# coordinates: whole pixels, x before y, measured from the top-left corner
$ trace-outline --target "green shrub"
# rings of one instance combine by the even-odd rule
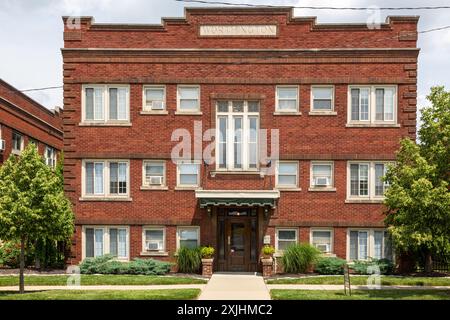
[[[146,275],[162,275],[169,272],[171,264],[166,262],[159,261],[152,259],[135,259],[129,262],[122,262],[115,260],[114,256],[109,254],[94,258],[86,258],[80,265],[80,272],[83,274],[123,274]]]
[[[343,274],[343,266],[345,265],[346,261],[342,259],[335,257],[322,257],[324,258],[319,258],[316,263],[314,269],[314,271],[320,274],[326,275]]]
[[[215,249],[213,247],[209,246],[206,246],[201,248],[201,254],[202,258],[207,259],[209,259],[213,257],[215,252]]]
[[[366,261],[362,261],[358,260],[354,262],[351,268],[356,274],[361,274],[366,275],[371,273],[367,270],[369,266],[378,266],[380,269],[380,274],[392,274],[394,269],[394,265],[393,265],[392,261],[391,261],[387,259],[371,259]]]
[[[16,241],[7,241],[0,243],[0,266],[15,268],[19,268],[20,250],[20,242]],[[25,266],[30,266],[33,262],[34,251],[32,246],[27,245],[25,249]]]
[[[288,247],[284,252],[281,260],[285,273],[305,273],[310,270],[310,269],[320,256],[321,252],[317,249],[309,244],[296,244]]]
[[[201,260],[202,254],[200,248],[193,248],[181,247],[177,252],[177,260],[178,268],[179,272],[186,273],[197,273],[201,266]]]
[[[272,246],[268,245],[264,245],[263,249],[262,250],[263,255],[266,256],[272,256],[274,254],[275,250],[276,249]]]

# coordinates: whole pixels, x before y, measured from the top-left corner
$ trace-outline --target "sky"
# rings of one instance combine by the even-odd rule
[[[0,77],[20,90],[62,85],[62,59],[60,49],[63,45],[63,26],[61,15],[81,15],[94,16],[96,23],[160,23],[162,17],[183,17],[185,6],[200,6],[195,4],[178,2],[174,0],[130,0],[124,1],[102,0],[0,0],[0,73]],[[432,86],[443,85],[450,90],[450,29],[419,35],[418,47],[422,49],[419,57],[418,80],[418,109],[428,104],[425,98]],[[450,5],[450,1],[425,1],[409,0],[405,1],[327,0],[261,0],[255,1],[247,0],[241,1],[230,0],[226,2],[292,6],[377,7],[408,7]],[[296,9],[293,13],[297,16],[317,16],[318,23],[365,23],[371,13],[364,11],[341,11]],[[450,25],[450,9],[445,10],[410,10],[382,11],[380,17],[383,23],[387,15],[420,15],[418,31]],[[56,106],[62,107],[62,89],[27,92],[27,94],[51,110]]]

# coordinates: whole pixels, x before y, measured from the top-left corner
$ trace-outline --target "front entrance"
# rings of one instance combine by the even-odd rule
[[[258,225],[258,208],[218,208],[218,263],[218,271],[233,271],[250,272],[257,271],[258,265],[257,261],[258,249],[257,233]]]

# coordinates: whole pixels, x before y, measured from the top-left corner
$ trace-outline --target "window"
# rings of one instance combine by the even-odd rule
[[[333,245],[332,235],[332,231],[330,230],[313,230],[315,229],[311,230],[311,238],[310,240],[312,245],[322,252],[327,254],[333,252],[332,243]]]
[[[129,227],[103,226],[85,226],[83,232],[84,238],[83,236],[84,245],[83,258],[89,258],[101,256],[107,254],[111,254],[122,260],[128,260],[129,256]]]
[[[163,227],[147,227],[143,229],[144,245],[143,251],[146,252],[152,252],[156,253],[158,252],[160,253],[165,252],[165,228]]]
[[[258,144],[259,128],[259,114],[260,106],[259,101],[245,101],[238,100],[234,101],[217,101],[217,113],[216,127],[217,125],[216,168],[219,170],[240,171],[257,170],[259,162]]]
[[[47,146],[46,145],[45,154],[45,161],[47,165],[53,168],[55,168],[56,164],[56,151],[54,148]]]
[[[334,166],[332,162],[311,162],[311,182],[310,184],[311,188],[329,188],[333,187],[334,182],[333,177]]]
[[[200,242],[199,237],[199,231],[200,231],[199,227],[179,227],[177,230],[177,246],[178,248],[185,247],[190,248],[194,248],[198,247]]]
[[[276,186],[279,188],[298,188],[298,162],[284,162],[278,161],[277,163]]]
[[[23,150],[24,146],[24,140],[23,136],[19,133],[17,132],[13,132],[12,135],[12,152],[15,153],[19,153]]]
[[[374,229],[367,229],[363,230],[349,230],[348,237],[348,252],[347,256],[349,260],[366,260],[370,258],[377,259],[388,259],[392,260],[393,257],[392,252],[392,244],[387,231]]]
[[[395,86],[349,86],[349,123],[364,123],[368,124],[373,123],[389,123],[393,124],[396,122],[397,94],[397,90]]]
[[[153,160],[149,161],[143,161],[143,186],[148,187],[161,187],[165,186],[165,161]]]
[[[283,112],[289,113],[298,112],[298,100],[299,102],[298,93],[298,86],[276,86],[276,112],[285,113]]]
[[[83,195],[90,197],[127,197],[129,192],[129,162],[122,160],[91,160],[85,160],[83,163],[83,175],[84,185]]]
[[[277,229],[276,232],[276,250],[278,251],[282,251],[289,247],[289,246],[294,245],[297,243],[298,237],[298,230],[296,229]]]
[[[180,112],[200,112],[200,86],[178,86],[177,91],[177,110]]]
[[[166,95],[165,91],[166,91],[164,86],[144,86],[144,104],[143,111],[148,112],[153,112],[164,111],[166,108]]]
[[[334,107],[334,86],[314,86],[311,88],[312,100],[312,106],[311,110],[315,112],[322,112],[333,111]]]
[[[390,186],[382,180],[387,171],[387,167],[388,163],[382,162],[350,162],[348,168],[349,183],[348,188],[349,195],[348,198],[355,198],[378,199],[382,198],[386,189]]]
[[[200,164],[198,163],[186,162],[181,162],[177,164],[178,181],[177,185],[180,187],[198,187],[200,183]]]
[[[82,103],[83,107],[83,122],[93,123],[128,122],[129,120],[129,86],[121,85],[83,85],[83,99]]]

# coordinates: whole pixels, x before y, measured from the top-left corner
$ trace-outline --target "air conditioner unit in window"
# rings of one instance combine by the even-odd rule
[[[329,244],[318,244],[317,243],[316,248],[319,250],[326,253],[330,252],[330,248]]]
[[[162,101],[152,101],[151,104],[151,109],[154,110],[163,110],[164,108],[164,102]]]
[[[162,244],[158,241],[149,241],[147,244],[147,250],[150,251],[157,251],[162,250],[161,245]]]
[[[1,139],[0,140],[0,151],[4,151],[5,149],[5,140]]]
[[[150,176],[148,179],[149,184],[152,185],[162,185],[163,181],[163,177],[161,176]]]
[[[330,179],[327,177],[316,177],[315,180],[315,186],[326,186],[330,185]]]

